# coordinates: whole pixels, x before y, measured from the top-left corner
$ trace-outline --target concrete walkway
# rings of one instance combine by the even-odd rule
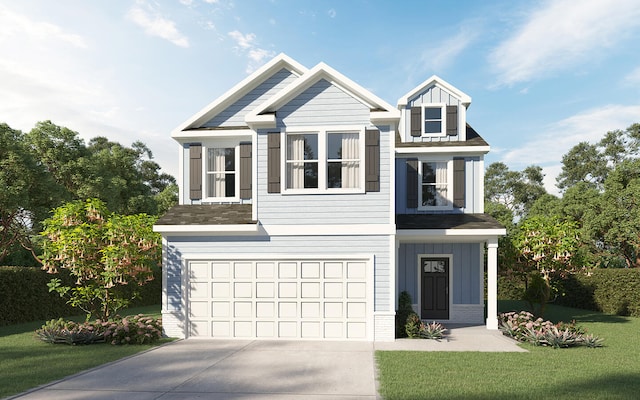
[[[512,340],[495,331],[489,331],[483,326],[449,327],[447,338],[440,341],[411,339],[403,339],[390,342],[274,341],[183,340],[155,348],[149,351],[83,372],[14,397],[21,400],[79,399],[106,400],[130,399],[134,400],[221,399],[225,400],[240,399],[281,399],[285,400],[302,399],[320,400],[331,399],[377,399],[374,350],[453,351],[525,351]]]

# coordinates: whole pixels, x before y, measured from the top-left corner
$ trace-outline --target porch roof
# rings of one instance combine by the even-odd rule
[[[396,228],[399,230],[504,230],[504,227],[496,220],[488,214],[469,214],[460,213],[456,214],[396,214]]]

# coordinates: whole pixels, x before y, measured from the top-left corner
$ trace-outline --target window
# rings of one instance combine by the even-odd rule
[[[360,192],[363,188],[364,172],[362,165],[362,156],[364,152],[364,134],[363,130],[343,129],[316,129],[312,132],[287,132],[285,136],[285,189],[291,193],[301,190],[307,192],[315,190],[322,191]]]
[[[311,133],[305,134],[293,134],[287,135],[287,150],[286,165],[287,189],[299,189],[318,188],[318,169],[319,165],[318,154],[318,134]]]
[[[359,181],[359,170],[360,166],[359,151],[359,133],[328,133],[327,138],[328,153],[327,156],[327,188],[357,188],[360,186]]]
[[[423,133],[427,135],[435,134],[439,134],[443,133],[443,116],[442,118],[443,108],[440,106],[436,107],[423,107]]]
[[[206,193],[208,198],[231,198],[236,197],[236,150],[234,146],[229,148],[207,148],[206,177]]]
[[[420,202],[421,208],[438,209],[448,209],[452,207],[450,184],[452,180],[451,173],[451,169],[448,161],[424,161],[420,163],[419,177],[420,181]]]

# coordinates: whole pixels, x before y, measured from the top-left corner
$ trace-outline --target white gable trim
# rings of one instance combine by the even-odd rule
[[[466,94],[444,80],[437,76],[433,75],[422,83],[407,93],[398,100],[398,108],[402,108],[407,106],[411,98],[424,91],[429,87],[435,85],[451,93],[460,99],[461,103],[467,108],[471,102],[471,97]]]
[[[260,128],[271,128],[275,127],[276,121],[275,111],[289,101],[320,80],[325,79],[342,90],[348,93],[371,109],[371,121],[375,123],[391,122],[400,120],[400,112],[396,108],[324,63],[319,63],[300,78],[246,115],[245,120],[249,126],[255,129]]]
[[[187,135],[193,136],[191,133],[183,131],[193,128],[197,128],[209,120],[249,92],[255,88],[269,77],[283,68],[287,69],[299,76],[303,75],[308,69],[282,52],[266,64],[261,67],[225,93],[212,102],[175,129],[172,133],[172,137],[177,138]]]

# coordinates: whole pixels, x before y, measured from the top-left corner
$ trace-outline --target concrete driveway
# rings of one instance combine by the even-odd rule
[[[374,348],[372,342],[236,341],[191,339],[179,341],[153,349],[147,352],[96,368],[39,388],[16,397],[21,400],[66,399],[112,400],[117,399],[139,400],[156,399],[168,400],[181,399],[351,399],[376,399]]]

